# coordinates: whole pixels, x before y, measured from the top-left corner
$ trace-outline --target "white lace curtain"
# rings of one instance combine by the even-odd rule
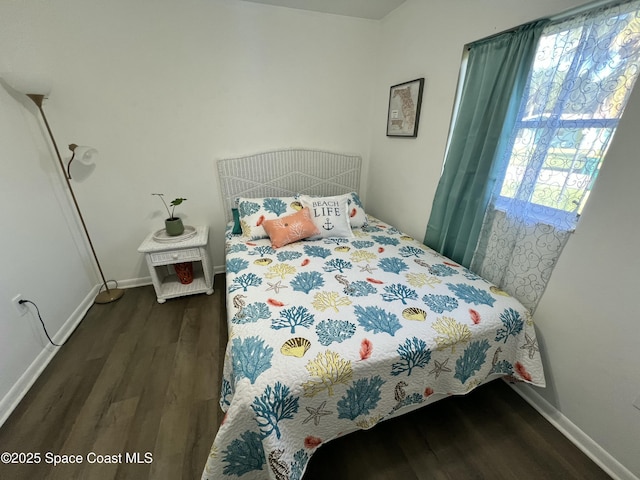
[[[560,255],[582,211],[640,68],[640,0],[600,9],[562,22],[549,24],[543,30],[516,124],[503,148],[505,154],[495,164],[501,178],[496,184],[482,227],[478,244],[470,268],[517,298],[533,312],[537,305]]]

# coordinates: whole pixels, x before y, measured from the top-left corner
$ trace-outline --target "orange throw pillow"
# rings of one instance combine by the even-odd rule
[[[277,248],[320,233],[312,220],[309,208],[306,207],[295,213],[280,218],[271,220],[266,220],[261,224],[271,239],[272,247]]]

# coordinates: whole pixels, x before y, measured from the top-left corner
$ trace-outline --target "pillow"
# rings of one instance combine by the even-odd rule
[[[270,220],[266,220],[261,224],[271,240],[272,247],[277,248],[320,233],[311,218],[309,207],[305,207],[296,213],[287,215],[277,219]]]
[[[367,224],[367,219],[365,211],[360,199],[356,192],[352,192],[347,194],[349,199],[348,202],[348,208],[349,218],[350,224],[352,228],[360,228]]]
[[[261,224],[266,220],[276,219],[284,215],[294,213],[301,210],[302,206],[296,197],[269,197],[265,198],[240,198],[238,202],[238,207],[241,227],[243,237],[253,240],[263,238],[267,238],[268,235]]]
[[[353,237],[349,221],[347,206],[348,206],[349,194],[330,197],[317,197],[301,196],[301,201],[304,206],[309,208],[311,213],[311,217],[320,234],[310,238],[312,240],[330,237]]]
[[[232,208],[233,222],[234,222],[232,231],[233,235],[242,234],[242,230],[240,222],[239,213],[238,208]]]

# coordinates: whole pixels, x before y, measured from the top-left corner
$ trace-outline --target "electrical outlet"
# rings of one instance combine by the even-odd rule
[[[15,308],[19,315],[23,316],[24,315],[28,312],[28,307],[24,304],[19,304],[20,300],[22,300],[22,296],[21,294],[17,294],[17,295],[13,297],[12,302]]]

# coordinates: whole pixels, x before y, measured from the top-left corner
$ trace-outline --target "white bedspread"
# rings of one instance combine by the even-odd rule
[[[321,444],[355,430],[371,428],[379,422],[448,395],[464,394],[486,381],[503,375],[544,387],[544,377],[532,318],[519,302],[471,272],[441,256],[387,224],[374,219],[367,229],[354,230],[356,237],[299,242],[273,251],[268,239],[247,242],[241,238],[227,234],[227,304],[229,319],[229,337],[220,404],[226,415],[213,444],[202,478],[213,480],[230,478],[255,479],[300,480],[312,454]]]

